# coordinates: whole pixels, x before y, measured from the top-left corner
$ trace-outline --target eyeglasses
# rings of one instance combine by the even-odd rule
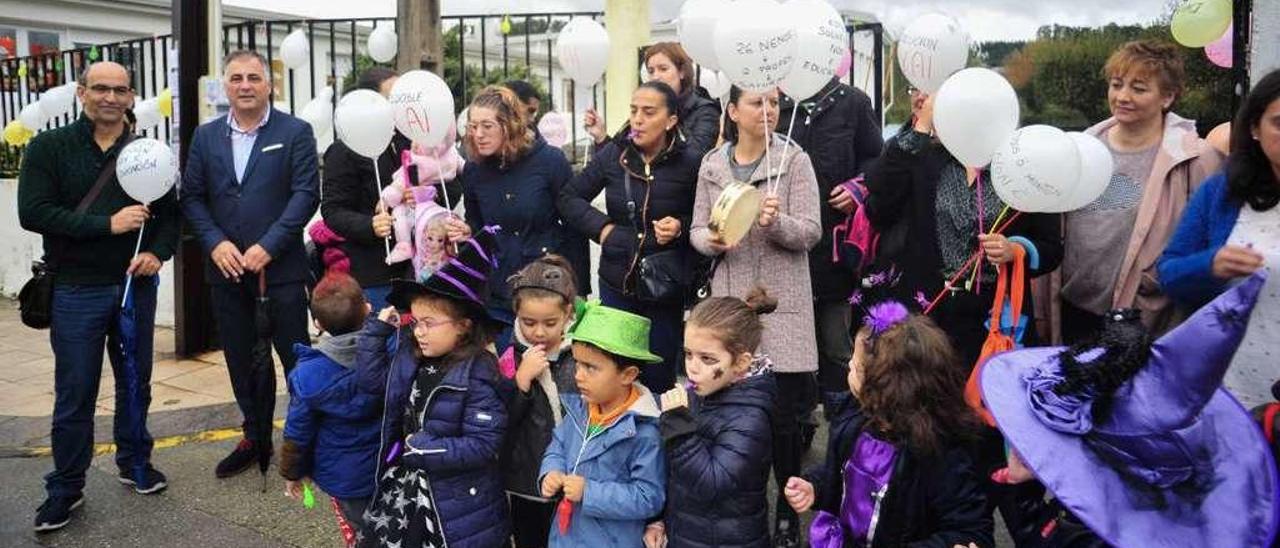
[[[127,86],[110,86],[100,84],[87,87],[91,92],[97,95],[106,95],[110,93],[120,96],[125,96],[131,94],[133,91],[131,87]]]
[[[467,123],[467,131],[473,133],[493,133],[501,130],[501,126],[495,122]]]
[[[440,320],[418,319],[414,318],[409,320],[408,326],[413,332],[426,331],[443,325],[455,323],[458,320]]]

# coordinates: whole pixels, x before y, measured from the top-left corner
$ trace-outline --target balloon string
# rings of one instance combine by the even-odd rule
[[[440,159],[438,149],[433,148],[432,153],[434,157],[437,169],[437,173],[440,186],[440,190],[444,197],[445,205],[449,215],[453,216],[453,207],[451,203],[445,181],[443,178],[443,165]],[[454,252],[455,256],[459,254],[458,243],[453,241]]]
[[[782,153],[781,163],[784,168],[787,161],[787,154],[792,141],[791,136],[793,131],[797,113],[800,107],[799,103],[793,100],[794,104],[786,136],[787,138],[784,143],[784,147]]]
[[[1007,213],[1011,210],[1011,206],[1005,204],[1005,206],[995,220],[992,225],[992,231],[989,233],[994,234],[995,228],[1004,218]]]
[[[768,113],[769,103],[769,99],[766,95],[762,100],[762,109],[764,121],[764,127],[766,178],[766,185],[769,190],[768,196],[776,196],[776,179],[771,179],[772,167],[770,153],[770,144],[772,131],[770,131]]]
[[[377,164],[377,157],[370,159],[373,164],[373,170],[375,174],[375,184],[378,208],[381,212],[386,212],[386,207],[381,198],[381,193],[383,190],[379,167]],[[384,237],[384,245],[387,257],[389,257],[391,253],[389,241],[390,241],[390,236]]]
[[[983,196],[982,173],[982,168],[974,168],[975,185],[977,193],[978,225],[978,236],[982,235],[984,232],[985,205]],[[980,294],[981,288],[981,278],[976,274],[980,271],[980,267],[974,269],[973,281],[971,281],[971,286],[975,287],[975,294]]]
[[[952,285],[962,276],[966,274],[969,269],[983,255],[980,251],[973,254],[970,258],[943,286],[939,292],[925,309],[922,314],[927,315],[936,307],[945,295],[949,292]],[[1023,212],[1017,211],[1006,221],[996,229],[992,231],[992,234],[1001,233],[1020,217]]]
[[[144,219],[140,228],[133,255],[133,259],[137,258],[140,252],[140,248],[142,241],[146,221]],[[133,275],[128,275],[126,278],[126,282],[122,299],[120,306],[123,308],[127,302],[128,296],[131,286]]]

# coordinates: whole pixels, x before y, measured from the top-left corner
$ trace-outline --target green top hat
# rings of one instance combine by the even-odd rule
[[[659,363],[663,359],[649,351],[650,319],[621,310],[605,306],[594,300],[578,306],[576,323],[570,328],[569,333],[573,341],[591,344],[611,354],[648,363]]]

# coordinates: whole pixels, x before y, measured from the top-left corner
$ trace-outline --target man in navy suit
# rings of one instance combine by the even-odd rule
[[[260,276],[264,276],[272,321],[273,345],[287,375],[296,362],[294,344],[308,344],[307,301],[304,283],[308,270],[302,232],[318,206],[318,164],[315,139],[310,124],[270,107],[271,82],[265,59],[256,52],[243,50],[230,53],[224,61],[223,84],[232,109],[228,117],[206,122],[195,131],[180,192],[181,207],[209,257],[205,274],[212,287],[212,298],[234,394],[244,416],[244,439],[216,467],[216,477],[227,478],[248,469],[261,453],[271,453],[271,438],[259,439],[263,421],[272,421],[272,416],[258,416],[251,398],[254,386],[252,349],[257,338],[255,311]]]

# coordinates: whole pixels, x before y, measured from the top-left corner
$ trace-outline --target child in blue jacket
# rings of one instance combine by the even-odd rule
[[[318,283],[312,294],[311,315],[325,335],[315,347],[296,345],[298,364],[289,375],[290,401],[280,459],[280,473],[286,480],[286,494],[294,498],[302,496],[307,477],[334,500],[334,508],[348,545],[354,544],[354,534],[362,525],[362,515],[375,486],[375,465],[379,443],[381,398],[357,391],[355,369],[359,330],[370,309],[357,282],[345,273],[329,273]]]
[[[642,364],[662,361],[649,351],[649,319],[590,302],[571,331],[579,395],[562,395],[566,413],[545,452],[539,476],[544,498],[562,494],[551,528],[549,546],[581,548],[641,546],[646,522],[661,513],[665,498],[665,469],[658,426],[658,409],[653,395],[637,381]]]

